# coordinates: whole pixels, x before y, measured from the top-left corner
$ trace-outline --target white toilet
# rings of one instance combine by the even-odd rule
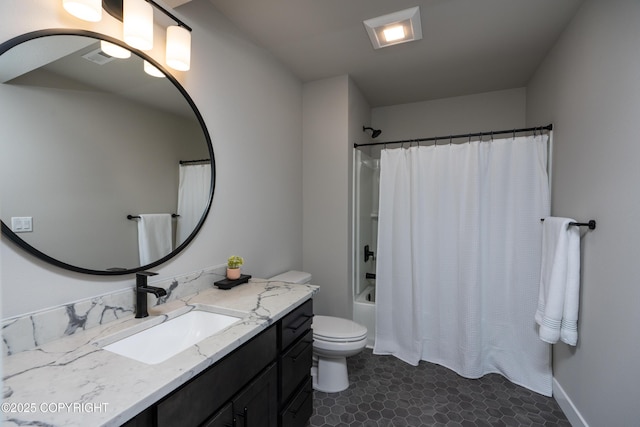
[[[349,387],[346,358],[357,354],[365,348],[367,340],[367,328],[350,320],[336,317],[315,315],[313,321],[313,365],[312,369],[313,387],[316,390],[331,393],[342,391]],[[273,277],[268,280],[302,284],[311,282],[311,275],[305,272],[295,271],[289,271]]]

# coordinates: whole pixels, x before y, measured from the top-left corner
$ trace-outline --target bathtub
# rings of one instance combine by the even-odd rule
[[[353,316],[355,322],[367,327],[367,348],[373,348],[375,341],[375,286],[371,285],[358,295],[357,294],[354,304],[354,309]]]

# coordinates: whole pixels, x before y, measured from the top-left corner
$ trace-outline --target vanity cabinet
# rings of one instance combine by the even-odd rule
[[[311,328],[313,316],[312,300],[309,300],[279,321],[279,361],[280,377],[279,388],[280,418],[279,425],[283,427],[301,427],[305,426],[313,411],[313,399],[311,375],[313,334]]]
[[[308,300],[279,321],[185,384],[123,425],[125,427],[278,427],[290,427],[305,426],[312,413],[312,396],[310,371],[312,362],[312,337],[311,324],[313,316],[312,300]]]
[[[213,415],[216,410],[221,407],[240,391],[258,374],[276,360],[277,354],[276,336],[277,332],[275,326],[272,326],[222,360],[187,383],[157,404],[157,427],[172,427],[179,426],[184,427],[199,426]]]

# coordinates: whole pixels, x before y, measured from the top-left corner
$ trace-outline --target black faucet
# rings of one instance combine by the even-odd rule
[[[162,288],[149,286],[147,284],[147,277],[156,275],[159,273],[144,271],[136,273],[136,311],[135,318],[143,318],[149,316],[147,309],[147,293],[151,293],[158,297],[166,296],[167,294],[166,290]]]

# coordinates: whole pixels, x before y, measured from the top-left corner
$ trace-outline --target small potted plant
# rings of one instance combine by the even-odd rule
[[[227,267],[227,271],[226,275],[229,280],[235,280],[240,278],[240,267],[243,265],[244,261],[242,257],[235,255],[228,257]]]

